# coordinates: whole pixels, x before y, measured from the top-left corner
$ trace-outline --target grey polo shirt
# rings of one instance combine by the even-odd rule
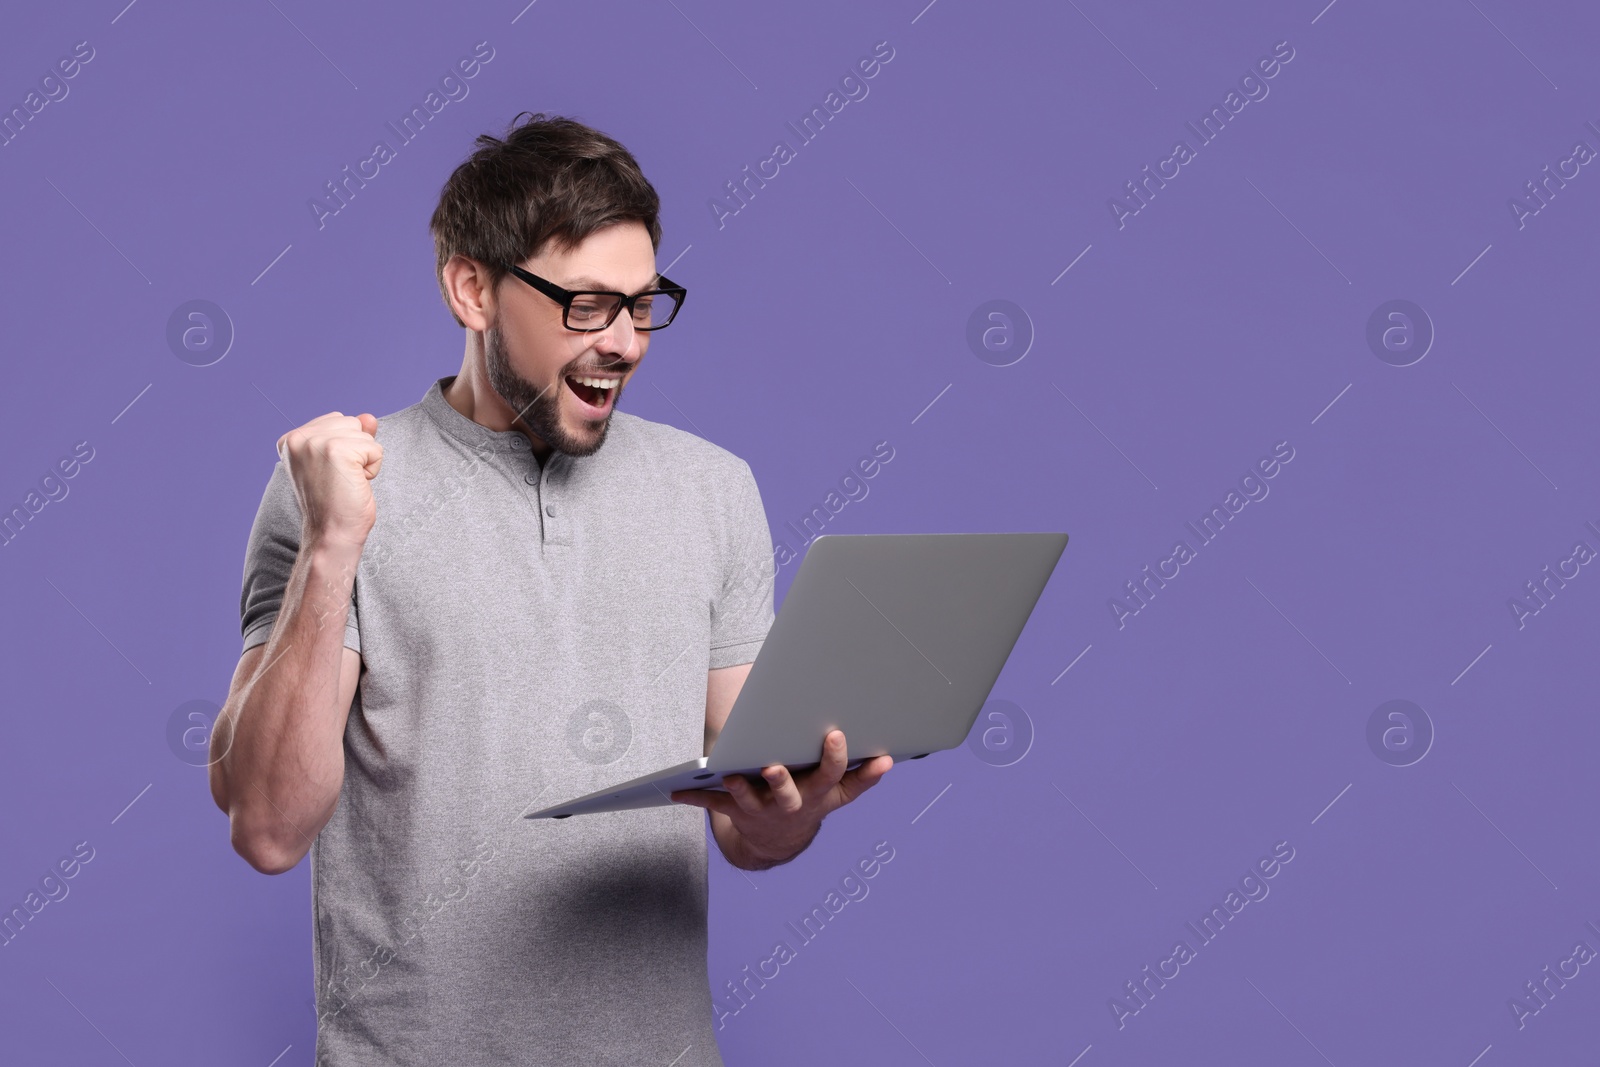
[[[378,512],[357,573],[344,644],[361,653],[364,667],[344,737],[344,777],[336,809],[310,848],[319,1065],[720,1065],[707,972],[707,846],[703,811],[683,805],[550,821],[521,819],[526,811],[702,755],[708,669],[752,662],[772,622],[772,544],[755,480],[745,461],[689,433],[615,410],[604,446],[587,458],[552,453],[541,467],[520,432],[493,432],[455,411],[441,394],[449,376],[434,383],[419,404],[378,419],[384,466],[372,484]],[[241,601],[244,649],[268,640],[298,548],[301,518],[291,482],[281,461],[272,472],[249,538]]]

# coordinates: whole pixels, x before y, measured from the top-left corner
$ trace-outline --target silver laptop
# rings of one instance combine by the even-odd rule
[[[1066,533],[996,533],[820,535],[812,543],[709,755],[527,814],[525,818],[548,818],[667,805],[674,790],[721,787],[724,774],[760,775],[761,768],[780,763],[797,772],[819,766],[823,736],[836,727],[845,733],[851,767],[884,753],[901,762],[962,745],[1068,542]]]

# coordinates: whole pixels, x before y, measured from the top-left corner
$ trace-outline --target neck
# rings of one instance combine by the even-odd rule
[[[454,409],[467,418],[496,432],[515,430],[527,437],[534,455],[542,465],[552,450],[522,419],[514,417],[515,413],[493,389],[488,380],[482,348],[482,336],[469,331],[467,350],[460,371],[442,391],[444,398]]]

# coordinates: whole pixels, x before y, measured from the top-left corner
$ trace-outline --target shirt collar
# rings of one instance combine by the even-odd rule
[[[426,392],[421,402],[424,411],[439,428],[476,450],[531,455],[531,445],[526,435],[517,430],[495,431],[470,419],[455,409],[443,395],[443,391],[457,376],[451,375],[437,379]],[[560,464],[570,461],[571,457],[553,449],[545,461],[545,465]]]

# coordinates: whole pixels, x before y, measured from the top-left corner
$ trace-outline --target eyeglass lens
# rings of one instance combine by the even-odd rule
[[[567,312],[567,326],[578,329],[598,329],[606,326],[617,312],[620,299],[612,295],[584,293],[576,296]],[[641,297],[634,302],[632,310],[632,322],[636,329],[652,329],[671,321],[678,303],[675,294],[661,292]]]

